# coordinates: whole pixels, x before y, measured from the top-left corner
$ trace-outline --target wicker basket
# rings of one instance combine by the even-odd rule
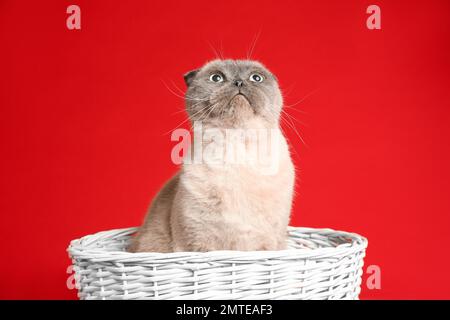
[[[360,289],[363,261],[368,240],[356,234],[324,229],[288,227],[288,249],[280,251],[255,251],[251,252],[229,251],[161,253],[129,253],[123,251],[136,228],[121,229],[102,232],[72,241],[68,249],[69,254],[73,262],[79,299],[358,299]]]

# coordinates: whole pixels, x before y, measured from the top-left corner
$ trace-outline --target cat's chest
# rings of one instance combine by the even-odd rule
[[[263,196],[267,193],[274,192],[277,188],[278,185],[282,184],[284,178],[282,174],[275,174],[269,175],[260,170],[243,166],[237,166],[223,170],[217,170],[210,181],[212,187],[222,191],[223,193],[232,195],[235,197],[244,197],[248,199]]]
[[[282,159],[278,169],[272,173],[252,167],[236,165],[218,168],[214,168],[203,166],[193,167],[186,172],[186,180],[185,186],[193,197],[198,198],[217,203],[225,210],[240,211],[250,207],[255,209],[262,208],[267,208],[276,206],[283,201],[283,194],[289,191],[293,187],[294,175],[293,165],[288,157]]]
[[[216,207],[218,211],[233,213],[268,211],[276,211],[290,202],[290,198],[293,186],[294,176],[294,171],[287,145],[283,137],[279,133],[278,143],[270,147],[266,157],[259,157],[260,153],[249,152],[245,153],[246,157],[244,163],[226,162],[222,161],[185,165],[183,169],[183,187],[187,190],[191,197],[207,207]],[[246,151],[251,150],[251,144],[246,144]],[[248,157],[253,155],[255,158]]]

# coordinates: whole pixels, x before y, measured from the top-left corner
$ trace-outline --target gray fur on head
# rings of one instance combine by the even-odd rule
[[[221,123],[231,126],[235,126],[252,117],[258,117],[271,124],[278,123],[283,101],[277,80],[267,68],[257,61],[247,60],[213,60],[199,69],[187,73],[184,78],[188,88],[186,94],[186,108],[191,121],[199,121]]]

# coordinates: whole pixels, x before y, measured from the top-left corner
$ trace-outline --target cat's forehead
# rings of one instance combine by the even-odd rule
[[[234,60],[228,59],[226,60],[215,60],[208,63],[203,66],[201,70],[206,72],[215,70],[222,71],[229,71],[235,73],[245,72],[249,71],[265,71],[269,72],[260,62],[252,60]]]

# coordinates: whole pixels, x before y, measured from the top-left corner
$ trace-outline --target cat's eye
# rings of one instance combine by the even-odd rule
[[[250,81],[261,83],[259,82],[263,82],[264,78],[261,74],[255,73],[250,76]]]
[[[210,79],[210,81],[217,83],[223,82],[224,80],[223,76],[221,74],[215,73],[216,74],[212,74],[209,79]]]

